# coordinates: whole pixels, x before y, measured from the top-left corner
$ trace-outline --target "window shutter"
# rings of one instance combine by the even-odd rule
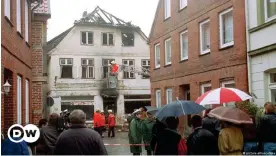
[[[29,33],[28,31],[29,29],[29,25],[28,27],[29,22],[28,24],[29,20],[29,16],[28,18],[29,13],[28,4],[27,0],[25,0],[25,38],[26,42],[29,42],[28,38],[29,40],[29,35],[28,37]]]
[[[17,22],[17,31],[21,33],[21,0],[17,0],[16,7],[17,5],[16,9],[17,7],[16,11],[17,17],[16,16]]]
[[[10,9],[11,9],[10,0],[6,0],[4,1],[5,5],[4,3],[5,7],[5,11],[4,9],[5,13],[5,16],[10,20],[11,19],[10,16],[11,16]]]
[[[94,76],[94,67],[90,66],[88,68],[88,76],[89,78],[93,78]]]

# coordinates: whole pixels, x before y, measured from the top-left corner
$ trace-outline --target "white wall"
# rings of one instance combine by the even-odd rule
[[[254,103],[258,104],[259,106],[263,106],[265,102],[272,100],[269,97],[268,79],[269,73],[267,73],[265,72],[271,69],[275,69],[276,67],[276,51],[274,51],[272,52],[261,55],[253,56],[251,60],[251,84],[253,93],[257,96],[257,99],[254,99]]]
[[[257,22],[257,0],[246,0],[247,2],[248,18],[248,28],[250,29],[256,27],[258,25]]]
[[[50,90],[51,94],[59,96],[94,96],[94,100],[95,108],[99,108],[102,109],[103,102],[102,98],[99,94],[99,87],[101,82],[105,80],[102,79],[102,59],[115,59],[115,63],[122,64],[122,59],[135,59],[135,67],[141,67],[141,59],[150,59],[149,46],[139,33],[135,32],[134,47],[122,47],[121,32],[119,29],[111,28],[87,27],[82,27],[78,26],[73,28],[58,46],[49,52],[51,58],[49,62],[48,81],[48,87]],[[118,74],[118,79],[123,82],[123,87],[119,91],[120,96],[117,102],[117,106],[123,107],[123,95],[136,94],[150,94],[150,79],[142,79],[142,75],[135,74],[135,79],[123,79],[123,74],[122,72]],[[94,58],[95,75],[95,79],[81,79],[81,58]],[[73,58],[73,79],[60,79],[61,71],[59,61],[60,58]],[[81,31],[93,31],[94,34],[93,38],[94,42],[94,46],[85,46],[80,44],[81,38]],[[115,46],[102,46],[101,44],[102,40],[101,35],[102,32],[114,32]],[[55,76],[57,76],[57,84],[58,88],[56,88],[54,84],[55,80]],[[124,111],[122,110],[117,113],[121,113]]]

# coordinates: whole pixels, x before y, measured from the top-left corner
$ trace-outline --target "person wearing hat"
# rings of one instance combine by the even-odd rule
[[[97,108],[95,113],[94,114],[94,119],[93,117],[94,121],[94,130],[97,131],[102,137],[101,128],[101,123],[100,122],[101,118],[100,109]]]
[[[142,114],[140,110],[138,110],[134,112],[134,117],[131,122],[130,125],[129,134],[128,132],[129,140],[129,144],[142,144],[142,138],[144,134],[144,127],[142,118]],[[130,150],[133,155],[140,155],[142,153],[142,149],[141,146],[130,146]]]
[[[147,151],[147,155],[152,155],[153,148],[152,150],[150,144],[153,136],[152,131],[153,127],[155,123],[155,120],[152,114],[148,112],[147,113],[147,118],[143,121],[144,125],[144,134],[143,139],[145,144],[148,144],[148,146],[145,146],[145,150]]]
[[[115,137],[115,127],[116,123],[114,114],[113,114],[112,110],[108,110],[109,115],[108,118],[108,127],[109,125],[108,133],[108,137],[110,137],[110,132],[111,134],[111,138],[114,137]]]
[[[100,114],[100,131],[102,135],[102,137],[104,137],[103,133],[105,130],[105,121],[106,123],[105,117],[103,109]]]

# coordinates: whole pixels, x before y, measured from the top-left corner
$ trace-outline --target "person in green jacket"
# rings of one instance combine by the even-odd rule
[[[152,151],[155,149],[151,149],[151,148],[150,144],[153,136],[152,134],[152,130],[155,123],[155,120],[152,114],[148,112],[147,113],[147,117],[145,121],[144,119],[144,134],[143,139],[145,144],[148,144],[148,146],[145,146],[145,150],[147,151],[147,155],[152,155]]]
[[[134,117],[131,122],[130,124],[129,135],[128,133],[129,139],[129,144],[142,144],[142,139],[144,131],[143,120],[141,119],[142,117],[141,111],[138,110],[134,112]],[[133,145],[135,146],[130,146],[130,152],[134,154],[132,155],[140,155],[142,153],[142,149],[141,146]]]

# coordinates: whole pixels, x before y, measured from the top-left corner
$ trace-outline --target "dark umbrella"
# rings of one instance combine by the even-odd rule
[[[157,118],[170,117],[170,116],[179,117],[183,115],[197,114],[201,112],[206,109],[202,106],[192,101],[178,100],[164,106],[156,115]]]

